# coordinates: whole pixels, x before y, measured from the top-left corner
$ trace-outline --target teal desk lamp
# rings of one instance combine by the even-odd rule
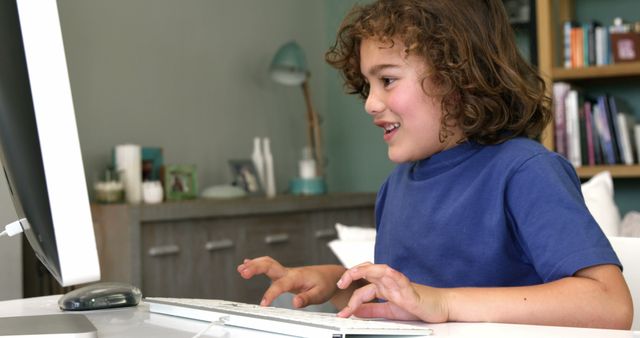
[[[281,46],[274,56],[270,66],[270,72],[272,79],[276,82],[284,85],[293,86],[301,85],[307,109],[307,118],[308,144],[316,164],[316,175],[321,178],[324,177],[324,159],[320,129],[320,123],[317,114],[312,107],[308,83],[310,75],[303,50],[296,42],[292,41]]]

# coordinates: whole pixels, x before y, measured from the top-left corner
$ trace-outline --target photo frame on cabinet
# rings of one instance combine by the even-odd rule
[[[142,163],[142,181],[158,181],[162,180],[163,154],[162,148],[158,147],[144,147],[141,149]]]
[[[196,166],[188,164],[181,164],[177,165],[166,165],[164,168],[164,187],[166,200],[172,201],[189,199],[193,199],[197,197],[197,183]]]
[[[264,190],[261,184],[260,179],[253,161],[249,159],[235,159],[229,160],[229,164],[232,176],[232,185],[242,188],[249,195],[255,195],[259,196],[265,194]]]

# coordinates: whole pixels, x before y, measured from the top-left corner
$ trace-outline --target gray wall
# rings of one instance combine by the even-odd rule
[[[107,1],[59,0],[59,7],[80,136],[88,181],[92,184],[109,163],[112,146],[126,142],[163,147],[165,163],[193,163],[197,164],[200,187],[229,182],[227,159],[250,158],[253,136],[271,137],[278,191],[285,190],[289,179],[297,173],[297,160],[306,139],[304,125],[305,109],[301,88],[278,85],[269,79],[267,71],[272,56],[280,45],[293,39],[297,40],[306,52],[312,75],[310,85],[315,107],[320,112],[326,111],[325,66],[322,57],[325,46],[323,35],[325,23],[323,2],[291,0],[113,0]]]
[[[327,67],[327,116],[325,126],[326,142],[329,155],[328,168],[328,181],[330,189],[334,191],[377,191],[381,183],[394,166],[387,156],[387,147],[383,139],[383,134],[380,128],[373,125],[372,118],[365,112],[362,100],[354,95],[346,95],[342,85],[342,79],[334,69]],[[327,2],[327,24],[326,28],[327,46],[333,44],[337,31],[344,16],[355,3],[369,1],[344,0],[332,0]]]

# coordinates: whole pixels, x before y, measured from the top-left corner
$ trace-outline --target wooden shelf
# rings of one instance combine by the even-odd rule
[[[583,82],[628,79],[640,79],[640,62],[630,62],[608,65],[577,68],[564,68],[558,66],[558,57],[563,51],[562,31],[558,29],[558,23],[574,19],[575,5],[575,0],[536,0],[536,14],[538,45],[538,68],[547,86],[547,93],[551,98],[553,82],[559,81],[576,82]],[[584,166],[575,168],[580,178],[589,178],[600,172],[608,170],[614,178],[640,178],[640,164],[633,165],[608,165]],[[553,123],[549,123],[543,134],[542,142],[548,149],[553,150],[554,144],[554,130]]]
[[[640,62],[631,62],[627,63],[623,63],[601,66],[596,66],[577,68],[568,68],[554,67],[551,71],[551,75],[554,81],[569,80],[583,80],[604,79],[628,77],[640,77]]]
[[[577,173],[580,178],[589,178],[605,170],[611,172],[612,177],[617,178],[640,178],[640,165],[598,165],[594,166],[584,166],[576,168]]]

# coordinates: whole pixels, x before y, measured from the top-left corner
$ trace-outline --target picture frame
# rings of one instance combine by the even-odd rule
[[[162,148],[158,147],[144,147],[141,149],[142,165],[141,163],[142,171],[142,181],[161,181],[163,177],[162,173],[163,161],[163,152]]]
[[[626,33],[614,33],[610,34],[613,58],[615,63],[624,62],[635,62],[640,60],[640,33],[632,32]]]
[[[164,177],[163,177],[165,196],[166,200],[171,201],[193,199],[197,197],[197,183],[196,166],[191,164],[173,164],[164,166]]]
[[[265,193],[255,166],[252,160],[248,159],[233,159],[228,161],[232,176],[232,185],[242,188],[248,195],[257,196],[263,195]]]

